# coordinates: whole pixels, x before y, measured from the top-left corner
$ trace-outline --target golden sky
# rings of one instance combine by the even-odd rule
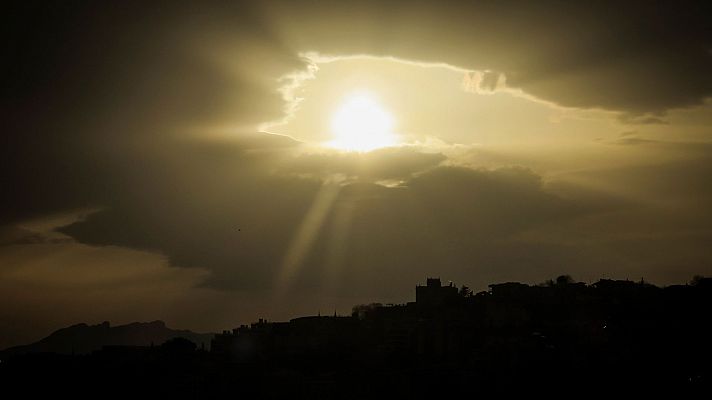
[[[262,317],[279,320],[321,311],[347,313],[358,302],[409,302],[413,285],[433,275],[483,291],[489,283],[507,281],[537,283],[564,273],[587,283],[603,277],[673,284],[712,273],[712,185],[712,40],[709,29],[709,3],[653,4],[642,2],[581,4],[504,2],[396,1],[322,2],[300,1],[218,2],[191,4],[22,5],[10,11],[5,42],[10,61],[2,70],[4,132],[0,152],[3,193],[0,210],[0,347],[30,341],[69,323],[163,319],[174,327],[219,331]]]

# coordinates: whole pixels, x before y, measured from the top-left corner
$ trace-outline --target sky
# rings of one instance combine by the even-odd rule
[[[709,2],[492,2],[421,1],[89,2],[22,2],[3,12],[2,122],[0,149],[0,348],[37,340],[57,328],[81,322],[165,320],[170,327],[217,332],[261,318],[280,320],[312,314],[349,314],[353,305],[372,302],[401,303],[413,300],[413,287],[433,276],[481,291],[494,282],[516,281],[534,284],[566,273],[583,283],[605,278],[641,280],[663,285],[686,283],[695,275],[712,275],[712,13]]]

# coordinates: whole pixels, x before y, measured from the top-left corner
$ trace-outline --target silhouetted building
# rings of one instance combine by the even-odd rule
[[[451,282],[446,286],[442,286],[439,278],[428,278],[425,286],[417,285],[416,288],[416,304],[420,306],[431,307],[437,307],[442,306],[456,299],[458,295],[458,290]]]
[[[490,285],[490,291],[473,296],[451,284],[443,286],[439,279],[428,279],[425,286],[416,286],[416,302],[398,305],[367,304],[355,307],[351,316],[307,316],[284,322],[257,321],[214,336],[210,353],[198,350],[193,342],[179,337],[155,346],[106,346],[88,355],[76,356],[43,353],[12,357],[10,352],[0,356],[0,380],[25,391],[36,388],[39,381],[52,396],[60,388],[88,386],[91,395],[110,386],[113,398],[145,397],[166,398],[359,398],[438,398],[446,396],[471,396],[474,388],[506,394],[513,388],[554,388],[563,394],[583,388],[599,388],[608,393],[622,386],[630,389],[673,390],[681,396],[712,389],[712,346],[709,339],[712,335],[712,286],[707,278],[696,277],[690,284],[661,288],[641,282],[604,280],[588,286],[565,277],[534,286],[513,282]],[[82,385],[66,385],[83,378]]]
[[[264,319],[250,325],[243,325],[238,328],[215,335],[211,346],[213,353],[227,355],[232,361],[246,362],[278,356],[296,355],[325,352],[342,352],[350,349],[355,345],[358,323],[358,319],[354,317],[332,316],[309,316],[292,319],[288,322],[269,322]]]

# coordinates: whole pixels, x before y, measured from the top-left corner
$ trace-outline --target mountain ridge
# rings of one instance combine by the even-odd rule
[[[198,333],[187,330],[179,330],[168,328],[164,321],[157,320],[148,322],[133,322],[121,325],[112,326],[108,320],[94,326],[86,323],[78,323],[56,330],[46,337],[33,343],[10,347],[0,352],[3,356],[33,353],[88,354],[105,346],[142,346],[159,345],[168,340],[179,337],[192,341],[199,347],[209,348],[214,333]]]

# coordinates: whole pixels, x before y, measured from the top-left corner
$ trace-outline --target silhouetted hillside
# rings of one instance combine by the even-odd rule
[[[579,393],[607,395],[621,389],[641,395],[668,392],[680,398],[712,391],[712,279],[696,277],[690,284],[660,288],[648,283],[605,279],[589,285],[562,276],[535,286],[514,282],[489,285],[489,290],[478,293],[433,278],[415,288],[415,302],[395,305],[370,304],[354,306],[352,316],[306,316],[279,323],[263,320],[214,335],[210,352],[195,345],[210,335],[189,336],[185,331],[172,331],[159,322],[110,328],[108,323],[95,326],[78,325],[59,331],[25,350],[64,352],[17,355],[1,359],[0,383],[7,393],[18,393],[27,398],[70,394],[75,398],[95,398],[98,392],[109,398],[239,398],[262,399],[337,398],[356,399],[391,398],[426,399],[490,395],[499,396],[553,390],[557,395]],[[178,336],[160,343],[171,335]]]
[[[178,337],[187,339],[207,349],[214,334],[201,334],[186,330],[174,330],[167,327],[163,321],[144,322],[138,322],[112,327],[108,321],[95,325],[89,325],[82,323],[58,330],[37,342],[26,345],[11,347],[1,352],[5,356],[30,353],[84,354],[101,349],[105,346],[149,346],[153,344],[158,345],[163,343],[170,339]]]

